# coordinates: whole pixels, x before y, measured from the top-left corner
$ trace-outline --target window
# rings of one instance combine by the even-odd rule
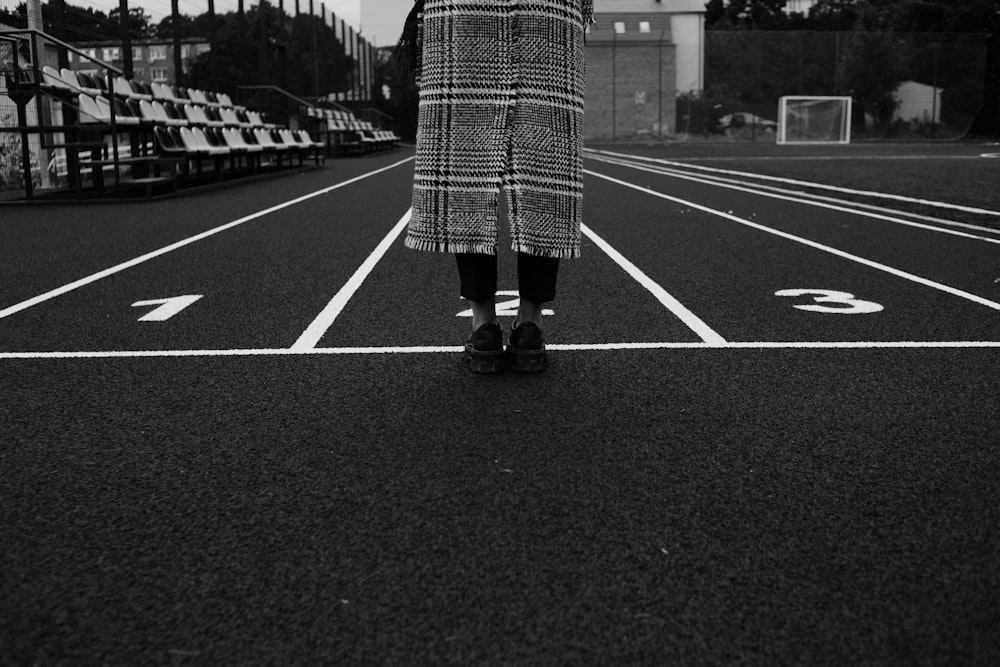
[[[651,33],[650,23],[647,21],[641,21],[639,24],[639,33]]]
[[[150,69],[152,81],[161,83],[168,81],[167,70],[162,68],[154,68]]]
[[[150,46],[149,49],[148,61],[153,62],[167,59],[166,46]]]
[[[107,61],[114,61],[120,59],[120,47],[106,47],[102,49],[102,60]]]
[[[133,61],[142,60],[142,46],[132,46],[132,57]]]
[[[614,30],[616,34],[625,34],[625,22],[614,22]]]

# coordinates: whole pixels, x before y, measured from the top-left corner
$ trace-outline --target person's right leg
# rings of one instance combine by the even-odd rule
[[[542,308],[545,303],[554,299],[559,265],[559,258],[544,257],[518,252],[519,303],[518,316],[509,338],[508,353],[511,369],[516,372],[531,373],[543,371],[547,364],[548,359],[541,327]]]

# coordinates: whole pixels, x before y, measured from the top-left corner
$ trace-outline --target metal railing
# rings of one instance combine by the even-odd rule
[[[45,84],[43,69],[47,64],[57,69],[68,64],[68,54],[73,53],[79,61],[93,63],[96,69],[103,70],[103,79],[109,101],[110,148],[115,184],[119,183],[121,166],[119,153],[118,126],[113,98],[114,77],[123,75],[122,70],[44,32],[28,28],[2,31],[0,35],[5,47],[0,58],[0,75],[4,79],[0,93],[0,137],[16,133],[20,146],[0,141],[1,153],[19,152],[21,160],[20,186],[27,200],[34,198],[36,190],[49,186],[47,172],[41,166],[49,164],[50,159],[43,159],[43,153],[62,148],[66,154],[69,186],[80,191],[79,172],[75,168],[78,152],[77,138],[82,128],[78,122],[81,111],[78,102],[56,96]],[[4,191],[11,191],[9,176],[0,185]],[[10,111],[11,103],[17,109],[12,120]],[[71,119],[63,115],[68,111]],[[57,116],[60,122],[52,122]]]

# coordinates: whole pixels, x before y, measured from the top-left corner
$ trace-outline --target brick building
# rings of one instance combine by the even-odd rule
[[[150,83],[173,83],[179,80],[175,69],[174,46],[172,39],[158,40],[132,40],[133,78]],[[103,42],[82,42],[74,45],[91,57],[122,69],[124,65],[121,42],[105,41]],[[192,64],[198,56],[210,50],[210,46],[207,40],[202,38],[181,39],[181,63],[185,72],[189,71]],[[93,74],[96,70],[93,62],[86,59],[81,59],[70,53],[70,68]]]
[[[703,85],[704,0],[595,0],[595,25],[588,30],[587,41],[588,81],[585,137],[587,141],[597,141],[664,138],[676,132],[676,97],[679,92],[700,91]]]

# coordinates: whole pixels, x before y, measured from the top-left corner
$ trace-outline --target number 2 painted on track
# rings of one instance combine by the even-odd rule
[[[505,290],[496,292],[498,296],[509,296],[518,297],[510,300],[497,302],[496,307],[496,313],[498,317],[516,317],[519,304],[519,295],[518,291]],[[460,312],[455,316],[459,317],[473,317],[473,312],[471,308]],[[555,313],[550,309],[545,308],[542,312],[543,315],[552,315]]]
[[[811,296],[816,303],[805,305],[793,305],[797,309],[828,314],[868,314],[883,311],[885,307],[875,302],[858,299],[851,293],[833,290],[813,289],[787,289],[776,292],[774,296],[785,297]],[[835,307],[821,304],[837,304]]]

